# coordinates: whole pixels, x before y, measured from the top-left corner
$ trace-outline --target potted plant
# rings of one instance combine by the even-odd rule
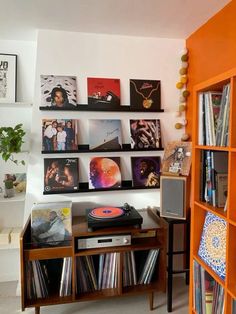
[[[0,153],[4,161],[8,161],[9,160],[15,163],[16,164],[20,164],[25,165],[25,161],[24,160],[18,161],[18,160],[14,158],[14,153],[18,153],[21,151],[21,147],[24,142],[23,139],[25,132],[22,128],[22,124],[17,124],[14,128],[10,127],[0,127]],[[14,178],[11,176],[7,174],[4,179],[5,191],[4,197],[13,197],[15,193],[14,188]]]
[[[0,153],[2,156],[2,160],[6,161],[10,160],[16,164],[20,163],[24,165],[25,165],[24,159],[19,162],[19,161],[14,158],[13,153],[18,153],[21,151],[21,147],[24,142],[23,139],[25,132],[22,127],[22,124],[17,124],[14,128],[10,127],[0,127]]]

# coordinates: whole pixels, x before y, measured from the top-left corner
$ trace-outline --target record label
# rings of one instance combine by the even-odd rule
[[[91,217],[100,219],[115,218],[122,216],[124,214],[124,210],[122,208],[116,207],[100,207],[92,210],[89,214]]]

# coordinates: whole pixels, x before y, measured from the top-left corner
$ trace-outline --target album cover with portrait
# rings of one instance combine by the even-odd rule
[[[121,127],[121,120],[116,120],[110,119],[104,120],[94,119],[90,119],[89,122],[89,146],[90,150],[100,150],[104,151],[109,150],[118,150],[122,148]]]
[[[173,141],[167,144],[164,151],[164,156],[162,162],[162,166],[161,170],[162,174],[182,175],[187,176],[189,175],[190,171],[192,156],[192,142]]]
[[[109,78],[98,78],[89,77],[87,80],[88,101],[88,105],[92,107],[103,109],[110,109],[119,108],[120,104],[120,81],[119,79]]]
[[[41,89],[41,107],[48,107],[52,109],[56,109],[61,110],[59,109],[71,110],[75,109],[77,105],[77,88],[76,77],[72,76],[66,76],[44,75],[40,75]]]
[[[154,187],[159,188],[160,186],[160,172],[161,160],[159,156],[143,156],[141,157],[131,157],[132,176],[133,186],[136,187]]]
[[[151,119],[147,120],[130,120],[130,124],[131,144],[131,148],[134,149],[157,149],[162,148],[161,137],[161,131],[160,120],[158,119]]]
[[[78,151],[78,120],[72,119],[42,119],[42,152],[59,151]]]
[[[34,204],[31,210],[31,241],[34,246],[42,247],[49,246],[69,245],[69,240],[71,240],[72,234],[72,201],[64,201],[62,202],[54,202],[38,203]]]
[[[160,80],[152,80],[134,79],[130,79],[130,103],[131,109],[135,109],[145,111],[159,111],[161,108],[161,95]]]
[[[94,157],[90,159],[89,166],[89,187],[90,189],[117,188],[121,187],[121,174],[120,161],[120,157]]]
[[[51,192],[49,193],[58,192],[74,191],[78,190],[79,182],[79,172],[78,167],[79,163],[78,158],[44,158],[44,193]]]

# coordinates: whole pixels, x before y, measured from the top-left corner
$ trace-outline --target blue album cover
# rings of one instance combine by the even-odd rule
[[[227,229],[225,220],[209,212],[206,215],[202,233],[198,254],[201,258],[221,279],[225,280],[226,268],[226,233]]]

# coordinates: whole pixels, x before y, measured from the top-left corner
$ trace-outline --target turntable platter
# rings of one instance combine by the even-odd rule
[[[124,211],[122,208],[116,207],[100,207],[92,210],[89,214],[92,218],[99,219],[111,219],[121,217],[123,214],[124,216]]]

